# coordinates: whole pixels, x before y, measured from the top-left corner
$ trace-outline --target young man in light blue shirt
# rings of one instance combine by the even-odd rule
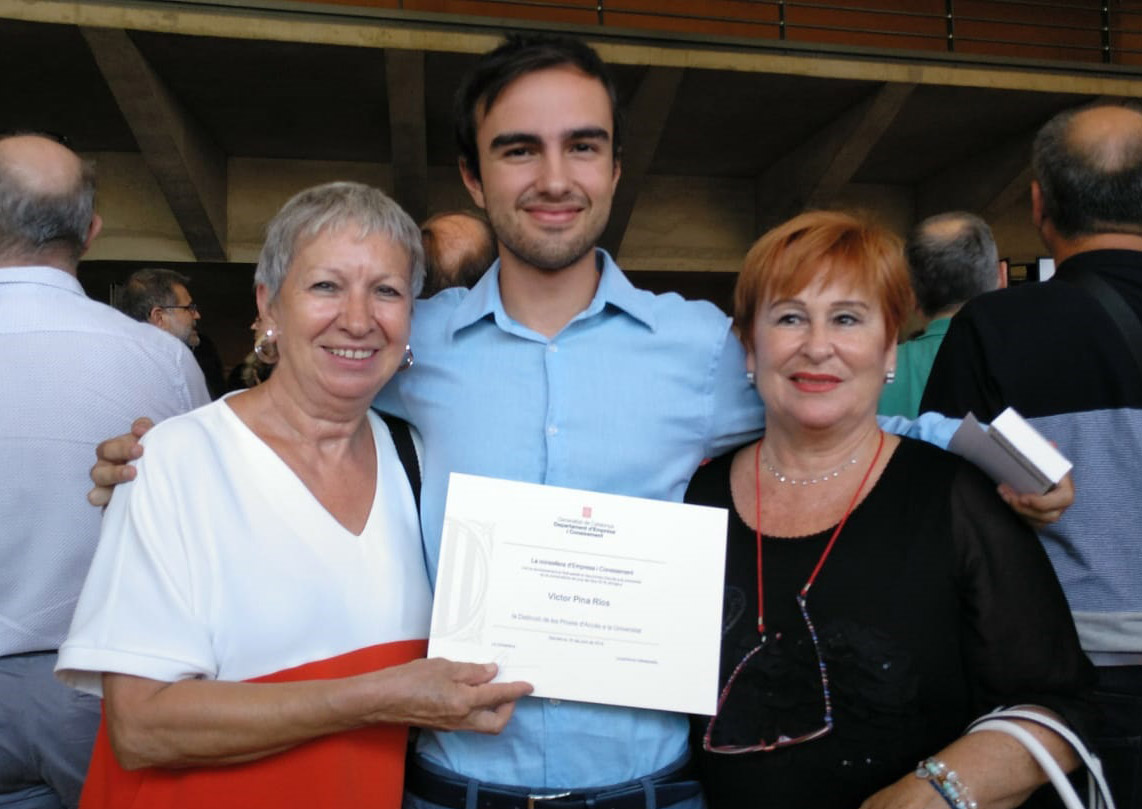
[[[416,363],[381,392],[375,406],[411,420],[424,437],[422,523],[430,573],[436,572],[448,475],[457,472],[678,501],[700,461],[745,442],[762,430],[763,407],[745,374],[745,357],[726,316],[710,304],[635,289],[597,242],[606,224],[620,172],[621,137],[614,86],[595,52],[574,38],[534,35],[513,38],[480,59],[459,88],[456,106],[461,175],[475,202],[486,211],[498,239],[499,258],[472,290],[450,289],[416,305],[411,340]],[[437,807],[496,809],[551,806],[632,809],[650,806],[696,809],[704,804],[687,766],[687,718],[676,714],[555,700],[523,699],[501,736],[423,732],[409,766],[405,805],[414,809]],[[912,432],[945,445],[957,422],[936,421],[932,430]],[[97,467],[92,478],[103,486],[131,475]],[[130,457],[122,444],[104,447],[103,457]]]
[[[577,40],[519,36],[482,58],[460,89],[456,108],[461,174],[475,202],[486,211],[499,240],[499,259],[471,291],[451,289],[417,305],[412,333],[415,366],[392,381],[375,404],[415,423],[424,438],[423,526],[430,573],[435,578],[448,476],[455,472],[678,501],[699,462],[750,440],[762,427],[763,407],[745,373],[744,353],[725,316],[711,304],[637,290],[596,242],[606,224],[620,172],[621,131],[617,125],[614,87],[595,53]],[[701,793],[686,771],[687,719],[682,715],[591,704],[524,698],[506,729],[496,738],[464,733],[422,733],[406,782],[406,808],[529,806],[528,796],[560,795],[557,806],[641,807],[701,807]]]

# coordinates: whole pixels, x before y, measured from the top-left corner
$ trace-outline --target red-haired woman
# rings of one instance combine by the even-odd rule
[[[845,213],[811,211],[765,234],[747,256],[735,295],[735,324],[747,348],[748,370],[768,408],[765,437],[702,468],[690,486],[688,501],[730,508],[721,674],[722,696],[716,717],[696,720],[700,763],[711,807],[852,807],[1015,807],[1046,779],[1034,760],[1011,737],[987,732],[962,735],[970,720],[1000,705],[1027,704],[1075,723],[1085,721],[1090,668],[1080,649],[1066,602],[1039,542],[972,465],[928,445],[881,432],[875,411],[882,385],[893,373],[896,332],[913,299],[899,239],[880,227]],[[1074,764],[1069,748],[1052,732],[1029,724],[1065,768]]]

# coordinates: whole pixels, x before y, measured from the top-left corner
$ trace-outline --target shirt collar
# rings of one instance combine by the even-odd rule
[[[448,321],[448,330],[451,335],[490,315],[495,315],[498,319],[502,309],[502,303],[500,299],[498,282],[500,262],[497,258],[485,273],[460,301]]]
[[[642,323],[652,331],[657,327],[652,307],[652,295],[635,287],[605,250],[596,247],[596,261],[600,271],[600,278],[597,290],[590,304],[574,318],[571,322],[591,317],[601,312],[608,305],[613,306]],[[459,331],[490,315],[500,327],[506,329],[514,322],[504,310],[499,287],[500,262],[498,258],[463,299],[449,319],[448,330],[453,336]]]
[[[0,284],[11,283],[29,283],[53,287],[87,297],[83,287],[75,276],[63,270],[47,266],[17,266],[15,267],[0,267]]]
[[[952,318],[947,316],[946,318],[938,318],[930,321],[922,336],[942,336],[946,334],[949,328]]]
[[[1142,252],[1133,250],[1119,249],[1100,249],[1086,251],[1074,254],[1057,266],[1055,275],[1062,275],[1092,269],[1103,269],[1109,266],[1137,267],[1142,260]]]

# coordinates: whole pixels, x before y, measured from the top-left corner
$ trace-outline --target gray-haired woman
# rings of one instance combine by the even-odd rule
[[[333,183],[300,192],[272,220],[254,279],[260,317],[280,361],[267,382],[153,428],[135,480],[119,488],[108,507],[99,546],[57,668],[64,680],[104,696],[105,716],[84,795],[84,806],[371,806],[399,807],[407,725],[499,731],[510,716],[512,701],[528,692],[526,684],[490,684],[491,667],[422,659],[431,605],[414,497],[387,425],[368,408],[380,387],[406,363],[411,307],[425,277],[419,230],[398,206],[378,190],[354,183]]]

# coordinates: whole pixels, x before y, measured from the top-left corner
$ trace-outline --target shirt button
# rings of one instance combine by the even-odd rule
[[[557,706],[561,705],[561,700],[557,699],[549,699],[549,704],[552,706]]]
[[[547,349],[549,353],[556,353],[558,350],[558,346],[552,343],[548,345]]]
[[[558,433],[558,428],[555,426],[549,426],[547,429],[547,434],[552,437]]]

